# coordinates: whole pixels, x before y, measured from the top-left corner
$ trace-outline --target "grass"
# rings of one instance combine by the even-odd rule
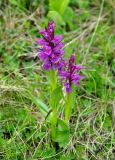
[[[72,112],[70,123],[71,135],[69,144],[64,148],[58,148],[52,141],[50,135],[50,130],[43,117],[39,109],[39,107],[32,98],[29,93],[45,101],[48,106],[48,88],[44,71],[43,70],[39,61],[34,62],[33,58],[37,51],[36,40],[38,36],[38,30],[44,26],[48,20],[47,14],[48,10],[48,2],[46,1],[39,2],[39,4],[28,4],[28,7],[23,4],[14,5],[12,1],[7,1],[1,2],[0,18],[1,16],[0,37],[1,41],[0,46],[0,121],[0,160],[30,160],[45,159],[52,160],[56,159],[63,160],[115,160],[115,127],[114,123],[115,119],[115,103],[114,96],[115,98],[114,89],[115,85],[114,81],[115,71],[114,72],[115,64],[115,33],[114,27],[115,25],[115,16],[114,11],[115,5],[114,1],[102,1],[101,4],[99,0],[91,1],[87,0],[88,4],[81,1],[71,1],[70,5],[74,12],[74,19],[72,23],[72,29],[67,25],[62,28],[59,24],[55,32],[64,34],[64,47],[66,52],[65,56],[66,58],[70,57],[71,53],[75,51],[77,58],[77,63],[81,63],[84,67],[83,74],[85,78],[81,85],[77,90],[75,107]]]

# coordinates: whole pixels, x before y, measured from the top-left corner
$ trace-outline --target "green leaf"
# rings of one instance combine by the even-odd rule
[[[43,115],[44,116],[46,116],[48,114],[49,110],[47,105],[41,100],[37,97],[36,97],[29,92],[30,96],[30,98],[35,105],[36,105]]]
[[[63,14],[65,11],[69,3],[69,0],[49,0],[49,2],[50,10],[54,10],[61,14],[63,17]]]
[[[57,25],[63,25],[64,27],[65,23],[61,15],[56,11],[49,11],[48,13],[48,17],[52,19],[56,24]]]
[[[60,0],[61,4],[61,6],[59,10],[59,12],[62,16],[65,11],[69,3],[69,0],[62,0],[64,1]]]
[[[54,142],[58,142],[60,147],[65,147],[69,142],[69,138],[70,134],[69,133],[69,129],[65,122],[63,120],[59,119],[58,119],[57,123],[57,127],[53,127],[52,130],[52,139]]]
[[[73,26],[72,22],[74,14],[73,10],[71,9],[73,8],[67,7],[64,13],[66,14],[63,14],[63,18],[66,23],[68,23],[68,24],[71,30],[72,28],[73,30]]]
[[[60,119],[58,119],[58,130],[61,131],[68,131],[69,130],[68,127],[64,121]]]
[[[57,108],[58,105],[63,95],[62,92],[62,87],[60,86],[61,87],[57,87],[51,94],[50,100],[50,104],[51,108]]]
[[[13,5],[18,5],[18,1],[16,0],[9,0],[9,2]]]

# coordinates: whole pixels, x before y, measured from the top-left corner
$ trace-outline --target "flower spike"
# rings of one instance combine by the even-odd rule
[[[69,93],[72,91],[72,84],[76,84],[74,85],[78,86],[81,84],[79,82],[83,77],[77,73],[84,67],[77,65],[74,64],[75,60],[75,54],[72,54],[69,60],[69,62],[65,69],[60,71],[59,72],[59,76],[60,74],[63,83],[66,89],[66,92]]]
[[[61,57],[64,55],[64,51],[62,50],[63,46],[62,41],[62,37],[61,35],[57,36],[54,35],[54,32],[55,26],[53,21],[50,21],[48,24],[47,28],[43,30],[42,30],[39,32],[42,36],[43,38],[37,40],[37,42],[41,47],[41,49],[39,51],[39,57],[42,62],[43,62],[43,66],[45,70],[51,70],[58,69],[60,70],[65,64],[65,62],[63,58]]]

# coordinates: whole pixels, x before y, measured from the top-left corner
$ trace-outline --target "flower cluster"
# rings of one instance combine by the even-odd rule
[[[48,27],[45,29],[41,31],[40,30],[40,34],[44,37],[42,39],[38,39],[37,42],[41,47],[39,50],[39,57],[42,62],[43,62],[43,66],[45,70],[53,70],[57,68],[57,69],[61,69],[65,64],[65,62],[63,58],[62,57],[64,53],[63,49],[62,51],[63,46],[62,42],[60,41],[62,41],[62,37],[61,35],[57,36],[54,35],[54,27],[55,29],[54,21],[53,23],[52,21],[48,23]]]
[[[62,83],[63,81],[65,88],[66,86],[66,92],[70,93],[72,90],[72,84],[75,84],[77,86],[81,85],[79,84],[79,80],[83,77],[76,72],[79,72],[82,68],[82,66],[76,65],[74,64],[75,60],[75,54],[74,54],[70,57],[69,62],[67,66],[67,67],[64,68],[64,70],[59,71],[59,75],[60,75],[62,79]]]
[[[82,76],[78,74],[82,67],[74,64],[75,60],[75,54],[73,54],[70,58],[68,63],[63,59],[64,51],[62,50],[63,46],[62,41],[62,37],[61,35],[57,36],[54,35],[54,27],[55,29],[54,21],[53,23],[52,21],[48,23],[48,27],[41,31],[40,30],[40,34],[44,37],[40,39],[38,39],[38,43],[41,47],[39,50],[39,57],[42,62],[43,62],[43,66],[45,70],[53,70],[58,69],[59,76],[60,76],[64,85],[66,89],[66,92],[69,93],[72,91],[72,84],[74,84],[77,86],[79,86],[79,82],[82,77]]]

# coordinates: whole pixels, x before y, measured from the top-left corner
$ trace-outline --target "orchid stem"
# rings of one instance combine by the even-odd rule
[[[56,82],[57,84],[56,79],[56,72],[52,70],[51,72],[50,70],[51,82],[51,92],[53,92],[56,88]],[[56,126],[57,122],[57,110],[54,106],[50,106],[52,107],[52,124]]]
[[[69,93],[67,93],[66,100],[66,104],[65,108],[66,106],[65,111],[65,122],[68,126],[70,116],[71,114],[71,94]]]
[[[51,76],[51,89],[52,91],[56,89],[56,72],[52,70],[51,72],[50,70]]]

